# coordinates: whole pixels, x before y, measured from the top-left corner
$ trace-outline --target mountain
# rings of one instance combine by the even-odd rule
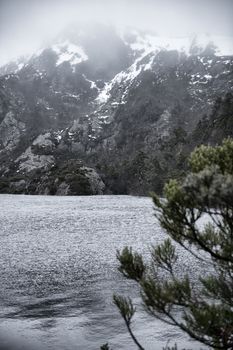
[[[185,168],[185,161],[188,151],[201,142],[218,142],[225,136],[232,134],[232,113],[229,117],[228,127],[224,129],[222,118],[228,102],[232,98],[233,80],[233,51],[231,38],[211,37],[207,35],[184,38],[162,38],[153,33],[143,32],[130,28],[123,32],[103,25],[95,24],[86,26],[73,26],[56,38],[51,44],[29,57],[20,59],[0,68],[0,192],[42,194],[80,194],[121,193],[144,194],[151,190],[161,191],[164,182],[171,176],[180,176]],[[209,131],[208,135],[200,131],[206,121]],[[211,122],[214,114],[218,122]]]

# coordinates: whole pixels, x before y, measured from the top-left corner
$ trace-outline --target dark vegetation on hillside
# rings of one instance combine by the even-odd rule
[[[181,126],[173,129],[169,138],[162,140],[156,150],[148,152],[145,148],[132,149],[130,154],[120,153],[115,156],[110,162],[106,161],[103,165],[99,165],[99,169],[106,184],[110,191],[117,194],[148,194],[151,190],[161,194],[164,184],[171,178],[181,178],[187,173],[187,160],[190,154],[195,147],[203,144],[218,145],[224,138],[233,137],[233,95],[229,92],[225,97],[217,99],[214,106],[213,111],[209,117],[205,116],[200,120],[192,133],[188,134]]]
[[[105,184],[105,193],[124,194],[147,195],[150,191],[161,192],[165,182],[172,178],[181,178],[187,173],[187,159],[192,150],[197,146],[201,144],[208,144],[215,145],[220,143],[224,138],[233,136],[233,95],[229,93],[225,97],[217,99],[214,106],[213,111],[209,117],[205,116],[200,120],[192,133],[188,134],[181,126],[173,129],[169,137],[160,141],[154,150],[146,148],[144,143],[133,148],[128,147],[127,153],[123,150],[118,150],[112,154],[96,155],[90,164],[96,169]],[[15,174],[13,166],[12,171],[12,175],[2,176],[0,180],[0,193],[18,193],[35,194],[46,188],[47,193],[52,195],[57,193],[59,185],[65,181],[70,187],[70,194],[88,195],[93,194],[88,179],[85,175],[85,171],[81,169],[83,162],[76,160],[72,160],[72,152],[65,154],[64,152],[59,162],[48,171],[41,169],[34,170],[29,174]],[[41,152],[45,155],[45,149],[41,151],[38,147],[37,154]],[[18,187],[13,185],[22,181]]]

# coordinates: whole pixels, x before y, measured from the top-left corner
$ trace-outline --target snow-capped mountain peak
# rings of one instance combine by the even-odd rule
[[[231,96],[233,89],[233,62],[232,42],[226,38],[213,38],[209,36],[197,36],[178,38],[161,37],[152,33],[129,32],[124,37],[112,29],[94,27],[81,35],[77,31],[61,36],[26,60],[17,62],[6,67],[11,74],[0,73],[0,174],[7,174],[12,177],[29,173],[45,172],[56,169],[56,164],[66,163],[68,157],[82,158],[90,165],[97,161],[105,169],[105,161],[114,162],[117,155],[122,154],[122,161],[127,162],[135,156],[140,149],[147,153],[149,148],[153,154],[157,154],[158,146],[167,140],[172,140],[174,135],[173,131],[182,129],[182,135],[191,132],[202,117],[210,115],[216,103],[227,93]],[[34,192],[42,193],[39,187]],[[23,189],[29,185],[27,180]],[[127,164],[126,173],[130,169]]]
[[[74,31],[63,33],[59,36],[49,45],[40,49],[40,50],[27,57],[21,58],[0,68],[0,74],[16,73],[22,69],[23,65],[32,59],[36,59],[41,56],[46,49],[52,50],[56,56],[56,60],[55,64],[57,68],[65,62],[69,63],[74,73],[74,67],[83,62],[90,60],[97,63],[101,66],[95,69],[102,70],[104,66],[113,64],[103,61],[108,56],[110,60],[123,63],[122,68],[127,68],[135,72],[135,67],[128,68],[133,64],[136,64],[135,60],[140,60],[150,54],[155,55],[162,51],[176,51],[187,56],[193,55],[212,54],[216,56],[233,56],[233,41],[231,36],[215,36],[207,34],[202,34],[179,37],[172,36],[168,37],[163,36],[150,32],[143,32],[136,29],[128,28],[122,31],[114,28],[102,28],[100,25],[86,30],[82,27]],[[143,69],[150,69],[151,63],[149,61]],[[132,57],[124,62],[127,53]],[[118,68],[112,77],[121,72]],[[123,59],[118,56],[123,54]],[[89,77],[92,81],[94,77]]]

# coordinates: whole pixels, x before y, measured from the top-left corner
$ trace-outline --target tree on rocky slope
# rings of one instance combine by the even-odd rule
[[[233,139],[227,139],[219,146],[214,147],[206,146],[200,146],[191,154],[190,161],[191,171],[182,183],[172,179],[164,188],[165,199],[160,199],[154,194],[155,214],[168,237],[162,244],[153,247],[150,264],[146,263],[141,255],[126,246],[117,256],[120,264],[119,270],[126,278],[135,281],[140,289],[143,306],[149,314],[166,323],[178,327],[192,338],[215,349],[233,349],[233,343]],[[201,275],[196,283],[190,274],[182,276],[177,272],[177,264],[180,258],[177,252],[177,245],[185,249],[196,259],[207,267],[206,272]],[[131,326],[132,319],[135,312],[135,308],[131,299],[121,296],[114,295],[114,302],[123,318],[133,340],[139,349],[143,349],[133,333]],[[200,224],[200,219],[206,221],[205,225]]]

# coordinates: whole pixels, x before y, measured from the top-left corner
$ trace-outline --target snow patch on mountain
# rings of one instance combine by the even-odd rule
[[[21,70],[24,66],[24,63],[19,63],[15,71],[15,73],[16,73]]]
[[[100,104],[106,103],[110,98],[111,96],[111,91],[114,87],[116,85],[121,85],[121,87],[125,89],[124,90],[120,103],[125,103],[125,98],[127,94],[127,92],[135,78],[144,70],[147,70],[152,68],[153,60],[154,60],[154,56],[153,56],[149,58],[148,54],[149,55],[151,51],[148,47],[134,62],[128,69],[117,74],[110,82],[106,83],[104,87],[100,92],[96,99],[96,101]],[[148,61],[142,62],[148,56],[149,62]]]
[[[98,103],[102,104],[107,102],[111,95],[110,96],[110,92],[118,75],[122,73],[120,73],[116,75],[113,80],[107,83],[106,82],[104,87],[97,97],[96,100]]]
[[[96,82],[88,79],[85,74],[82,74],[82,75],[86,81],[90,83],[91,84],[90,88],[91,86],[91,89],[95,89],[99,90],[99,89],[96,84]]]
[[[202,74],[198,73],[196,74],[191,74],[191,78],[190,83],[191,85],[202,84],[206,84],[213,79],[213,76],[208,73],[209,74],[200,75]]]
[[[58,56],[57,63],[56,61],[56,66],[58,66],[64,62],[68,61],[71,65],[75,65],[87,60],[88,60],[88,57],[81,46],[76,45],[67,40],[68,41],[58,44],[52,46],[52,50],[55,51]]]

